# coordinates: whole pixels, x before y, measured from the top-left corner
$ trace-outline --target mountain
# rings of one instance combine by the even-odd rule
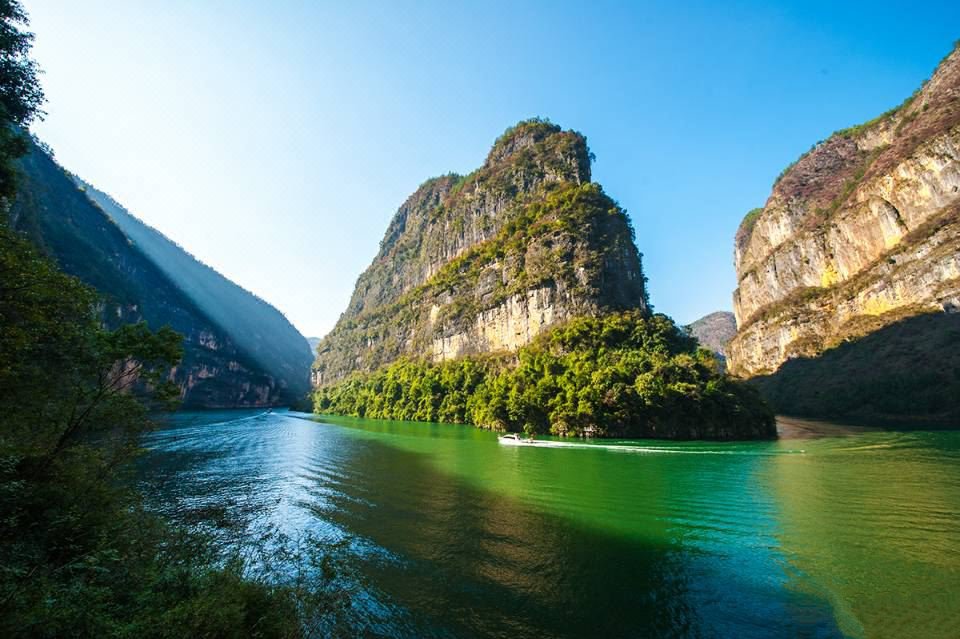
[[[773,415],[755,391],[721,374],[716,359],[668,317],[652,312],[632,227],[624,211],[590,178],[592,156],[582,135],[541,120],[528,120],[508,129],[494,144],[482,167],[467,176],[448,175],[426,181],[395,213],[373,262],[358,279],[351,301],[332,332],[320,342],[314,368],[314,409],[319,412],[372,418],[466,423],[500,431],[598,437],[648,437],[678,439],[750,439],[776,436]]]
[[[313,358],[311,347],[307,341],[277,309],[198,260],[160,232],[145,224],[110,197],[79,178],[73,177],[76,183],[92,202],[101,208],[154,264],[243,350],[254,359],[261,368],[285,383],[288,389],[298,397],[306,395],[309,389],[309,368]]]
[[[695,321],[687,327],[691,335],[696,337],[702,347],[709,349],[722,357],[726,357],[726,348],[732,338],[736,335],[737,329],[735,314],[725,311],[718,311],[707,315]]]
[[[956,48],[940,64],[931,78],[900,106],[864,124],[839,131],[816,145],[782,173],[764,207],[748,213],[734,240],[738,284],[734,300],[739,331],[727,350],[732,372],[745,377],[763,376],[760,385],[779,409],[812,414],[926,415],[960,414],[960,368],[956,337],[960,331],[960,224],[960,48]],[[816,382],[797,387],[793,382],[801,379]]]
[[[471,354],[516,350],[548,327],[566,319],[611,310],[648,309],[645,281],[632,227],[622,209],[591,180],[591,156],[584,136],[537,119],[510,128],[495,142],[482,167],[467,176],[451,174],[426,181],[402,204],[390,223],[373,262],[359,278],[349,304],[331,333],[320,342],[314,369],[314,384],[330,384],[355,371],[372,371],[405,355],[444,361]]]
[[[317,348],[319,344],[322,340],[322,338],[316,337],[306,337],[307,341],[309,345],[314,356],[315,357],[317,353]]]
[[[138,221],[113,202],[103,202],[115,217],[111,217],[92,198],[105,198],[97,191],[79,188],[71,175],[58,165],[49,152],[34,142],[20,164],[22,180],[10,214],[11,226],[31,239],[65,271],[96,289],[103,296],[101,315],[107,325],[145,320],[153,329],[167,324],[184,336],[184,359],[172,373],[186,407],[231,407],[287,404],[300,398],[307,391],[310,355],[308,344],[276,310],[200,263],[157,232]],[[224,317],[231,313],[237,316],[233,322]]]

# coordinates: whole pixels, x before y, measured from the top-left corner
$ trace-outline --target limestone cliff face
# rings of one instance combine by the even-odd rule
[[[590,155],[584,136],[537,120],[519,123],[498,139],[481,168],[467,176],[450,175],[428,180],[401,206],[390,223],[374,261],[358,279],[351,301],[333,331],[320,342],[314,369],[314,384],[332,383],[355,371],[369,371],[405,355],[441,361],[469,354],[515,350],[550,325],[572,317],[606,310],[647,309],[645,282],[631,227],[625,214],[590,178]]]
[[[748,214],[736,236],[735,257],[739,285],[733,297],[739,332],[727,350],[732,373],[749,376],[773,372],[789,358],[815,355],[845,340],[860,337],[910,316],[927,312],[951,312],[960,309],[960,49],[955,50],[943,61],[929,81],[901,106],[866,124],[839,132],[816,146],[782,174],[764,208]]]

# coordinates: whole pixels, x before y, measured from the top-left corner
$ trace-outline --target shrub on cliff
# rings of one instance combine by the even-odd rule
[[[498,430],[593,436],[734,439],[775,435],[773,415],[753,390],[720,374],[716,359],[663,315],[646,316],[638,311],[580,318],[554,328],[518,351],[516,364],[508,356],[458,359],[440,364],[404,359],[369,374],[357,374],[340,383],[317,389],[314,408],[319,412],[372,418],[469,423]]]

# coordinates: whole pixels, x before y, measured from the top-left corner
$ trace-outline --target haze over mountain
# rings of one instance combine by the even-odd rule
[[[280,379],[286,380],[291,391],[298,395],[304,395],[308,390],[305,373],[313,359],[309,344],[282,313],[260,298],[231,281],[187,252],[176,243],[144,223],[109,196],[74,175],[75,181],[89,198],[105,212],[137,246],[208,316],[228,333],[231,339],[247,351],[264,370],[270,371]]]
[[[184,359],[171,375],[179,386],[184,405],[195,407],[263,406],[291,403],[303,397],[308,388],[309,345],[278,311],[193,258],[168,239],[142,223],[97,190],[85,186],[56,163],[49,151],[32,142],[28,154],[18,162],[24,174],[9,217],[13,228],[24,233],[67,272],[95,288],[103,297],[102,317],[108,325],[144,320],[155,329],[167,324],[184,335]]]

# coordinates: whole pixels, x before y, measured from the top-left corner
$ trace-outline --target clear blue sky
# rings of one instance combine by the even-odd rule
[[[685,324],[710,311],[732,307],[732,237],[744,212],[764,203],[774,178],[785,165],[831,131],[863,121],[899,103],[919,85],[960,35],[960,2],[732,2],[566,3],[552,2],[255,2],[208,0],[24,0],[36,33],[35,56],[43,67],[49,117],[34,130],[55,149],[61,164],[90,181],[224,274],[278,306],[306,335],[322,335],[333,326],[398,205],[427,177],[452,171],[465,173],[479,166],[496,136],[518,120],[539,115],[584,133],[597,157],[593,177],[629,211],[635,225],[655,307]]]

